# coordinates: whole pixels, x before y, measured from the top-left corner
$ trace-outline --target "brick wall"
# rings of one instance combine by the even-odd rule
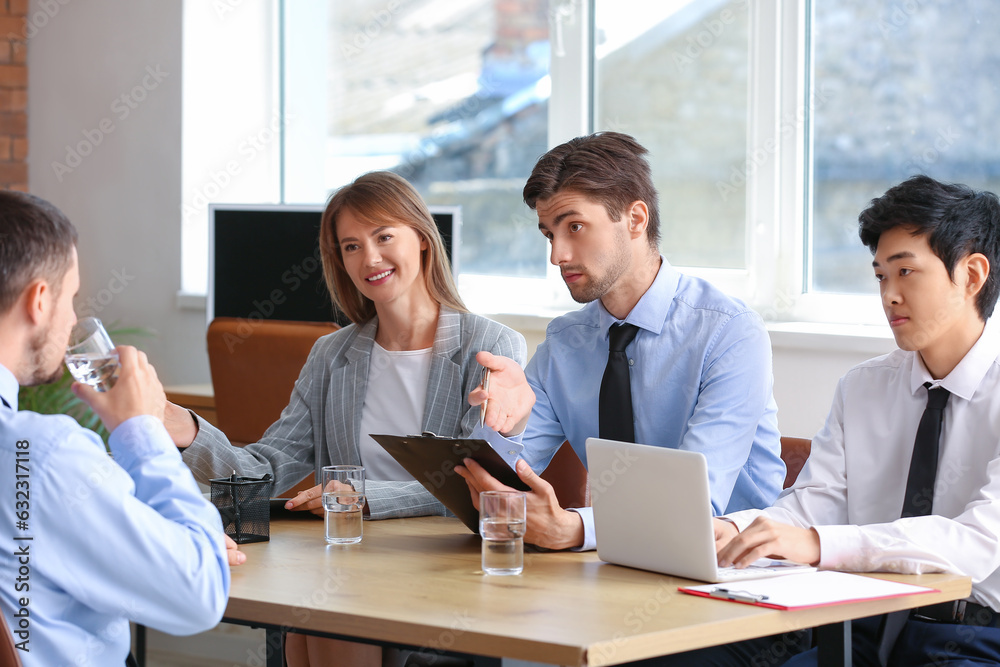
[[[27,154],[27,68],[26,61],[25,18],[28,11],[28,0],[0,0],[0,188],[27,191],[28,181]]]

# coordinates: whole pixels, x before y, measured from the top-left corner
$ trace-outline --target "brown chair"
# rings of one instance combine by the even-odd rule
[[[811,440],[807,439],[781,436],[780,440],[781,446],[781,458],[786,466],[786,476],[783,485],[783,489],[786,489],[793,485],[806,461],[811,451]]]
[[[336,331],[340,327],[332,323],[312,323],[277,321],[250,321],[234,318],[216,318],[208,326],[207,341],[218,426],[234,444],[240,445],[257,441],[287,405],[294,385],[313,345],[319,337]],[[312,486],[312,474],[291,492]]]
[[[0,665],[15,667],[21,667],[22,663],[20,659],[19,652],[15,645],[15,640],[7,625],[4,615],[0,613]]]
[[[588,473],[582,462],[568,441],[565,441],[540,476],[552,486],[561,507],[565,509],[572,508],[589,507],[591,503]]]

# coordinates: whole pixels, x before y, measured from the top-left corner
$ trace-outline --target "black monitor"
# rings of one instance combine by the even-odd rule
[[[217,317],[232,317],[250,320],[266,319],[349,324],[345,316],[334,309],[324,280],[318,240],[323,206],[269,205],[228,205],[214,204],[209,207],[210,238],[209,255],[208,322]],[[461,210],[459,206],[431,206],[430,210],[441,233],[456,277],[458,272],[456,254],[460,237]]]

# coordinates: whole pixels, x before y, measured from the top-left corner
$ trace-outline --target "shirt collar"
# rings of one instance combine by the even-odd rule
[[[17,412],[19,385],[16,376],[0,363],[0,396],[12,407],[10,408]],[[0,403],[0,409],[4,409],[2,403]]]
[[[681,274],[673,268],[665,258],[660,256],[661,265],[652,283],[623,321],[635,325],[656,335],[661,333],[671,308],[673,299],[676,293]],[[599,324],[606,337],[611,325],[622,321],[617,319],[607,311],[603,304],[598,299]]]
[[[953,370],[941,380],[934,380],[917,352],[913,354],[914,361],[911,371],[911,390],[914,394],[928,381],[934,386],[940,386],[965,400],[970,400],[982,382],[986,374],[1000,355],[1000,323],[995,323],[991,317],[987,322],[979,339]]]

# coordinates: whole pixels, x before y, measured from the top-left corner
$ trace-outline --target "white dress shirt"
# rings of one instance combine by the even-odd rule
[[[783,522],[816,529],[821,541],[821,568],[851,571],[884,571],[906,573],[945,571],[972,577],[972,599],[1000,611],[1000,347],[1000,323],[989,320],[981,337],[951,373],[941,380],[933,380],[917,353],[898,350],[860,364],[840,379],[826,424],[813,440],[811,453],[794,486],[782,493],[771,509],[739,512],[729,516],[741,531],[761,513]],[[932,515],[900,518],[916,431],[927,401],[926,381],[952,392],[944,411]]]

